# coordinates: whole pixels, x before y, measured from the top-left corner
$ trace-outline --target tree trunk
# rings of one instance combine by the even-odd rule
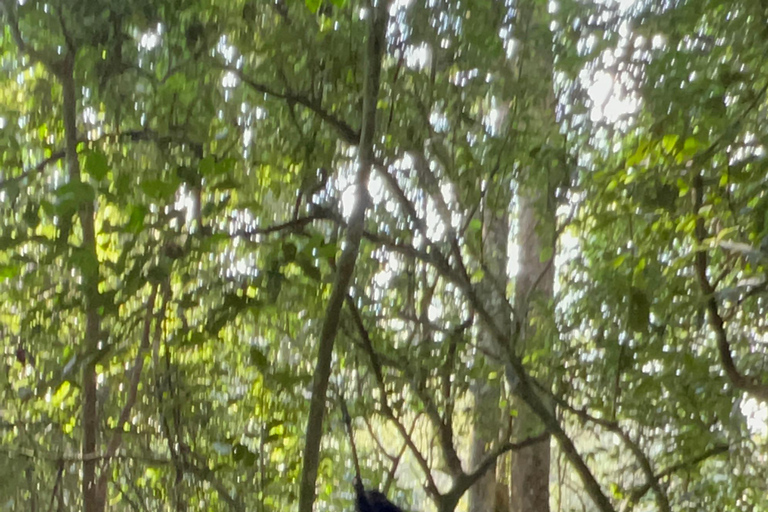
[[[363,93],[364,99],[362,120],[363,124],[358,151],[360,164],[357,179],[357,198],[348,225],[345,247],[340,257],[332,291],[325,314],[319,342],[306,434],[299,494],[299,512],[312,512],[315,496],[315,487],[318,468],[327,390],[330,375],[333,347],[340,319],[340,314],[353,274],[364,229],[365,215],[370,198],[368,192],[368,181],[374,161],[374,137],[382,58],[386,50],[386,29],[388,21],[387,2],[379,2],[371,21],[367,50],[367,70]]]
[[[487,274],[482,283],[481,297],[486,298],[484,307],[494,317],[495,325],[500,326],[507,334],[511,333],[510,311],[507,307],[505,293],[508,280],[507,270],[510,196],[508,183],[504,179],[504,183],[486,190],[483,208],[483,263]],[[504,426],[499,406],[501,380],[478,382],[473,389],[475,403],[469,465],[473,470],[482,459],[491,443],[498,441],[499,433]],[[468,512],[488,512],[496,510],[496,472],[494,466],[474,485],[468,491]],[[496,344],[492,335],[481,328],[478,341],[479,345],[492,351]]]
[[[563,170],[556,158],[542,156],[541,161],[528,162],[526,172],[521,176],[518,191],[518,227],[517,242],[519,253],[514,302],[518,332],[515,351],[521,357],[543,347],[543,340],[538,339],[534,324],[535,316],[541,312],[534,306],[552,301],[554,280],[555,207],[553,183],[558,183]],[[530,85],[524,94],[526,107],[521,114],[528,124],[528,131],[525,136],[525,146],[531,153],[538,147],[537,154],[544,153],[543,146],[559,150],[561,146],[555,112],[556,102],[553,86],[553,65],[552,44],[546,3],[538,3],[530,0],[522,4],[515,25],[515,31],[524,42],[519,59],[520,78]],[[513,512],[549,512],[550,444],[548,440],[511,454],[511,507]],[[520,400],[516,400],[518,415],[515,422],[514,434],[518,440],[540,432],[543,427],[538,417]],[[546,376],[536,375],[540,379],[546,380]]]
[[[518,244],[520,249],[519,255],[519,270],[516,283],[515,296],[516,311],[522,320],[517,350],[521,353],[536,350],[535,328],[531,325],[530,300],[551,300],[553,295],[554,269],[552,257],[542,261],[541,257],[542,251],[554,239],[554,220],[548,212],[543,214],[536,209],[537,198],[520,197]],[[513,453],[511,481],[512,497],[512,510],[516,512],[549,511],[549,490],[550,444],[549,440]],[[522,439],[541,431],[540,420],[522,402],[518,401],[518,414],[515,424],[516,439]],[[543,228],[549,232],[549,236],[543,237],[536,231]]]
[[[83,460],[83,478],[82,482],[83,508],[84,512],[101,512],[104,507],[104,500],[98,497],[96,481],[96,450],[98,438],[97,391],[97,379],[95,357],[99,348],[100,317],[98,311],[98,295],[99,272],[95,238],[94,204],[82,204],[79,214],[82,231],[82,248],[89,253],[95,269],[83,273],[83,285],[86,321],[82,352],[87,359],[82,368],[82,440],[81,453]],[[63,96],[63,120],[66,144],[66,159],[70,182],[81,182],[80,166],[77,151],[77,131],[76,127],[77,111],[76,85],[73,77],[74,65],[74,56],[71,52],[65,59],[61,76]]]

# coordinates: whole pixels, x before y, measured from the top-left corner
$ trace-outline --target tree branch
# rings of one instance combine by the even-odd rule
[[[155,305],[158,292],[159,284],[154,284],[147,302],[141,342],[131,371],[128,389],[128,396],[119,416],[113,435],[108,444],[101,470],[101,474],[97,486],[97,493],[102,499],[106,497],[106,489],[108,477],[110,476],[109,467],[111,457],[115,455],[121,444],[125,424],[129,421],[132,410],[138,396],[138,389],[144,364],[145,353],[150,347],[151,328]],[[155,319],[156,323],[156,334],[159,334],[159,329],[162,322],[162,309]]]
[[[645,476],[648,489],[653,489],[660,510],[664,512],[671,512],[671,506],[668,498],[661,486],[655,474],[650,460],[638,443],[633,440],[630,435],[622,429],[617,421],[600,418],[594,416],[590,414],[584,409],[578,409],[572,406],[566,401],[552,393],[535,380],[534,384],[561,408],[573,414],[583,422],[587,421],[600,426],[620,437],[624,443],[629,449],[639,464],[642,471]]]
[[[300,104],[317,115],[325,122],[335,129],[341,137],[343,141],[351,145],[358,145],[361,140],[361,134],[344,121],[328,111],[317,101],[304,94],[294,92],[287,89],[283,91],[276,90],[271,87],[256,81],[248,76],[240,69],[231,65],[217,64],[221,69],[233,73],[245,84],[255,91],[265,95],[286,100],[290,103]]]
[[[751,394],[762,401],[768,401],[768,386],[755,377],[741,374],[737,367],[732,354],[724,319],[720,314],[716,296],[716,290],[707,277],[708,261],[705,245],[707,234],[704,219],[700,212],[703,206],[704,196],[704,186],[702,176],[700,172],[694,178],[693,182],[694,204],[694,212],[696,216],[695,236],[698,247],[694,259],[695,272],[702,292],[704,296],[710,325],[714,332],[717,344],[721,364],[729,380],[735,387]]]
[[[33,63],[41,63],[55,73],[57,68],[59,67],[59,63],[48,60],[42,53],[27,45],[21,33],[19,25],[19,21],[11,5],[17,3],[12,0],[2,0],[0,7],[3,13],[7,19],[9,28],[13,39],[20,52],[28,56]]]
[[[726,444],[719,444],[709,449],[697,456],[687,460],[677,463],[654,475],[653,479],[657,481],[667,477],[681,470],[689,468],[698,464],[708,459],[728,452],[730,446]],[[652,487],[652,483],[647,481],[646,483],[632,490],[626,506],[622,512],[630,512],[634,506],[648,491]]]
[[[366,214],[370,200],[368,184],[374,160],[374,143],[382,61],[386,51],[386,30],[389,18],[388,1],[381,0],[369,14],[370,25],[367,48],[367,67],[363,95],[362,128],[359,147],[359,167],[356,179],[357,195],[347,230],[345,245],[340,257],[333,286],[326,310],[321,330],[306,430],[306,441],[303,453],[303,465],[299,493],[299,512],[312,512],[319,461],[319,454],[326,403],[327,386],[330,376],[333,348],[340,321],[340,315],[354,271],[364,230]]]
[[[386,388],[383,376],[382,366],[378,356],[374,349],[368,332],[363,323],[359,312],[352,297],[348,295],[346,301],[352,315],[354,324],[357,329],[375,376],[381,397],[380,404],[385,417],[394,423],[401,436],[424,473],[426,480],[426,490],[434,499],[438,499],[441,495],[431,473],[431,469],[427,460],[414,443],[410,433],[395,415],[388,403]]]
[[[549,440],[551,436],[549,432],[545,431],[540,434],[525,439],[519,442],[506,442],[501,444],[494,449],[487,453],[474,471],[468,474],[462,483],[463,488],[462,493],[468,489],[483,477],[488,470],[495,466],[497,459],[506,453],[512,451],[518,451],[533,445]]]

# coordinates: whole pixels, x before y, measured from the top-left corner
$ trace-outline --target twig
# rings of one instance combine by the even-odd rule
[[[244,83],[255,91],[273,97],[286,100],[289,102],[301,105],[313,112],[337,131],[343,141],[351,145],[357,145],[360,141],[360,133],[354,129],[347,123],[326,110],[320,103],[312,99],[307,95],[287,90],[280,91],[257,81],[248,76],[239,68],[229,65],[218,63],[217,66],[221,69],[233,73]]]
[[[758,378],[740,373],[733,358],[724,319],[719,311],[719,307],[716,297],[716,290],[707,277],[708,261],[705,245],[707,234],[704,219],[700,212],[703,206],[704,194],[703,176],[699,172],[694,178],[693,182],[694,204],[694,212],[697,217],[694,231],[698,247],[695,254],[694,261],[696,275],[705,300],[709,323],[715,334],[721,364],[730,382],[737,388],[743,390],[764,401],[768,400],[768,385],[762,384]]]

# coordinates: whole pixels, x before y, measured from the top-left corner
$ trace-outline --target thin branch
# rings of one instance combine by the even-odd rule
[[[250,227],[235,231],[232,236],[249,239],[255,236],[262,236],[285,231],[294,232],[300,231],[308,225],[317,220],[325,220],[329,218],[325,212],[320,211],[316,211],[310,215],[290,220],[286,222],[264,227]]]
[[[222,481],[216,477],[214,472],[207,467],[198,465],[194,463],[190,463],[187,467],[188,471],[199,479],[210,483],[222,500],[227,503],[231,509],[237,512],[244,512],[245,508],[242,502],[237,498],[232,496]],[[202,459],[198,455],[192,454],[197,459]]]
[[[695,466],[708,459],[728,452],[730,447],[726,444],[719,444],[692,458],[673,465],[656,474],[653,478],[657,481],[661,479],[666,478],[679,471],[685,469]],[[647,481],[646,483],[632,490],[626,506],[623,512],[629,512],[650,489],[653,483]]]
[[[707,235],[704,219],[700,212],[703,206],[704,196],[704,187],[702,175],[700,173],[695,176],[693,181],[694,205],[694,212],[697,217],[695,228],[695,236],[698,248],[695,254],[694,263],[696,275],[705,300],[709,323],[715,334],[721,364],[730,382],[737,388],[747,392],[761,400],[768,401],[768,385],[762,383],[758,378],[741,374],[738,369],[733,357],[724,319],[720,313],[715,290],[707,275],[708,265],[708,259],[705,247],[705,242]]]
[[[551,437],[550,433],[546,431],[534,436],[530,437],[518,442],[506,442],[501,444],[486,454],[475,470],[467,475],[464,484],[464,490],[468,489],[483,477],[485,473],[495,465],[498,458],[508,452],[514,451],[518,451],[542,442],[548,441]]]
[[[306,437],[302,459],[303,465],[301,473],[299,491],[299,512],[312,512],[314,500],[328,384],[330,378],[333,349],[340,322],[340,317],[354,272],[364,231],[366,215],[370,201],[368,185],[374,161],[375,150],[377,110],[383,59],[387,50],[386,31],[389,21],[388,2],[381,0],[369,14],[369,31],[367,43],[366,74],[363,93],[362,128],[359,140],[359,163],[355,182],[357,196],[350,217],[345,239],[345,246],[339,258],[333,285],[323,320],[318,344],[311,398],[305,431]],[[325,114],[324,120],[334,119]]]
[[[75,54],[77,50],[74,40],[66,26],[64,18],[62,9],[58,6],[53,9],[56,11],[57,16],[67,48],[69,54]]]
[[[248,76],[240,69],[231,65],[217,64],[220,69],[233,73],[245,84],[256,92],[288,101],[289,103],[293,103],[301,105],[313,112],[337,131],[343,141],[351,145],[356,145],[360,143],[360,133],[343,120],[328,111],[317,101],[304,94],[294,92],[288,89],[281,91],[274,89],[267,85],[260,83]]]
[[[175,143],[188,145],[194,149],[199,145],[202,152],[202,146],[177,134],[171,135],[162,135],[151,130],[143,129],[139,130],[125,131],[117,133],[110,133],[104,134],[94,139],[79,137],[77,141],[78,145],[83,144],[125,140],[135,142],[151,141],[160,144],[170,144]],[[32,176],[42,173],[48,165],[55,163],[65,158],[66,154],[66,149],[60,149],[54,151],[47,157],[30,168],[23,171],[20,175],[8,178],[0,182],[0,191],[1,191]]]
[[[54,485],[51,493],[51,497],[48,508],[48,512],[52,512],[53,510],[54,502],[58,492],[59,487],[60,487],[63,474],[64,466],[64,461],[61,459],[59,459],[57,473]]]
[[[16,45],[20,52],[27,55],[33,63],[41,63],[53,70],[57,67],[56,63],[51,62],[40,52],[26,44],[19,27],[19,21],[11,5],[17,3],[12,0],[2,0],[0,6],[7,19],[9,28]]]
[[[20,182],[33,175],[41,173],[48,165],[62,160],[66,155],[66,150],[59,150],[52,153],[51,155],[40,162],[33,167],[24,171],[18,176],[8,178],[0,182],[0,192],[8,187]]]
[[[141,342],[131,372],[128,389],[128,396],[119,416],[113,435],[108,444],[97,487],[100,496],[104,496],[108,479],[110,475],[108,469],[111,457],[115,454],[121,445],[124,426],[129,421],[131,413],[138,397],[138,389],[144,364],[145,352],[150,348],[150,343],[152,319],[155,317],[154,310],[159,285],[155,284],[151,292],[146,305],[146,311]],[[162,323],[162,319],[159,315],[155,320],[157,326]]]
[[[388,402],[386,388],[383,376],[382,367],[377,354],[374,349],[368,332],[363,324],[362,319],[356,307],[352,298],[348,295],[345,301],[352,314],[353,321],[357,329],[375,376],[381,397],[380,404],[384,416],[394,423],[397,429],[420,466],[427,481],[425,490],[437,500],[441,495],[438,488],[432,476],[430,467],[428,462],[415,444],[409,432],[395,415]]]
[[[561,449],[580,477],[588,493],[599,510],[603,512],[615,512],[615,509],[605,494],[588,466],[550,408],[537,393],[521,359],[510,350],[510,336],[498,328],[492,315],[485,309],[468,277],[465,274],[460,282],[460,288],[500,348],[507,351],[507,367],[505,373],[514,393],[522,399],[539,418],[547,429],[557,440]]]
[[[656,497],[659,508],[662,512],[671,512],[671,506],[668,498],[661,486],[658,479],[655,474],[650,460],[638,443],[631,438],[620,426],[618,421],[605,419],[596,417],[588,413],[586,409],[578,409],[572,406],[565,400],[552,393],[539,383],[534,380],[535,385],[560,407],[565,410],[573,414],[581,420],[590,422],[600,426],[620,437],[624,443],[629,449],[637,461],[645,477],[648,488],[653,490]]]
[[[10,457],[21,457],[34,460],[57,462],[62,461],[65,463],[80,463],[88,461],[102,461],[107,459],[146,462],[146,463],[156,465],[162,465],[169,464],[171,460],[151,455],[127,454],[128,453],[108,455],[105,453],[91,453],[84,456],[81,454],[71,454],[65,455],[59,452],[47,451],[36,449],[17,448],[16,449],[0,446],[0,453],[4,453]]]

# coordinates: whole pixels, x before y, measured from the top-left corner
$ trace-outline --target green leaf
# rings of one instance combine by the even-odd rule
[[[215,164],[215,160],[212,155],[208,155],[200,161],[199,168],[200,174],[204,176],[210,176],[214,174]]]
[[[23,216],[24,220],[30,228],[35,228],[40,224],[39,206],[35,204],[29,204],[25,210]]]
[[[618,269],[623,263],[627,258],[629,256],[626,254],[622,254],[617,257],[613,260],[612,265],[614,269]]]
[[[256,463],[257,459],[256,455],[252,452],[244,445],[240,443],[238,443],[233,446],[232,452],[233,460],[236,462],[241,462],[247,466],[252,466]]]
[[[127,172],[121,172],[123,173],[113,173],[114,184],[116,194],[120,197],[124,197],[130,192],[131,188],[131,175]],[[116,178],[114,175],[116,174]]]
[[[672,153],[676,146],[679,139],[679,136],[675,134],[670,135],[665,135],[662,140],[662,145],[667,153]]]
[[[626,168],[633,167],[643,161],[647,156],[647,147],[644,143],[634,154],[627,158],[625,165]]]
[[[100,151],[94,150],[86,154],[85,159],[85,171],[97,181],[104,179],[107,175],[109,171],[108,161],[106,155]]]
[[[141,190],[152,199],[166,201],[171,199],[175,194],[178,188],[178,183],[174,180],[164,181],[166,180],[153,179],[155,180],[146,180],[141,183]]]
[[[21,269],[20,265],[4,264],[0,266],[0,283],[8,279],[16,277],[20,274]]]
[[[326,260],[328,260],[336,257],[338,250],[338,243],[326,243],[328,244],[323,244],[316,248],[316,253],[317,257]]]
[[[297,248],[295,244],[291,242],[285,242],[282,247],[283,259],[283,263],[288,263],[294,261],[296,257],[297,253]]]
[[[236,189],[241,185],[238,181],[230,177],[227,177],[213,184],[211,188],[215,190],[231,190]]]
[[[95,190],[87,183],[80,181],[75,181],[63,185],[56,190],[56,203],[55,210],[57,214],[63,216],[70,215],[79,209],[80,206],[87,203],[92,203],[95,199]]]
[[[140,233],[144,227],[144,220],[148,210],[144,205],[138,204],[130,205],[130,212],[129,219],[125,227],[126,231],[136,234]]]
[[[629,301],[629,314],[628,323],[630,328],[637,332],[643,332],[647,330],[650,320],[650,302],[644,290],[636,287],[631,287]]]
[[[60,407],[68,395],[71,389],[70,381],[66,380],[62,382],[57,390],[51,398],[51,405],[56,408]]]
[[[215,175],[226,175],[230,173],[234,170],[236,162],[235,158],[224,158],[215,163],[213,170]]]
[[[321,280],[322,275],[320,271],[306,255],[301,254],[297,257],[296,262],[306,276],[312,279],[317,281]]]
[[[317,13],[318,10],[322,3],[322,0],[305,0],[305,4],[308,9],[313,13]]]

